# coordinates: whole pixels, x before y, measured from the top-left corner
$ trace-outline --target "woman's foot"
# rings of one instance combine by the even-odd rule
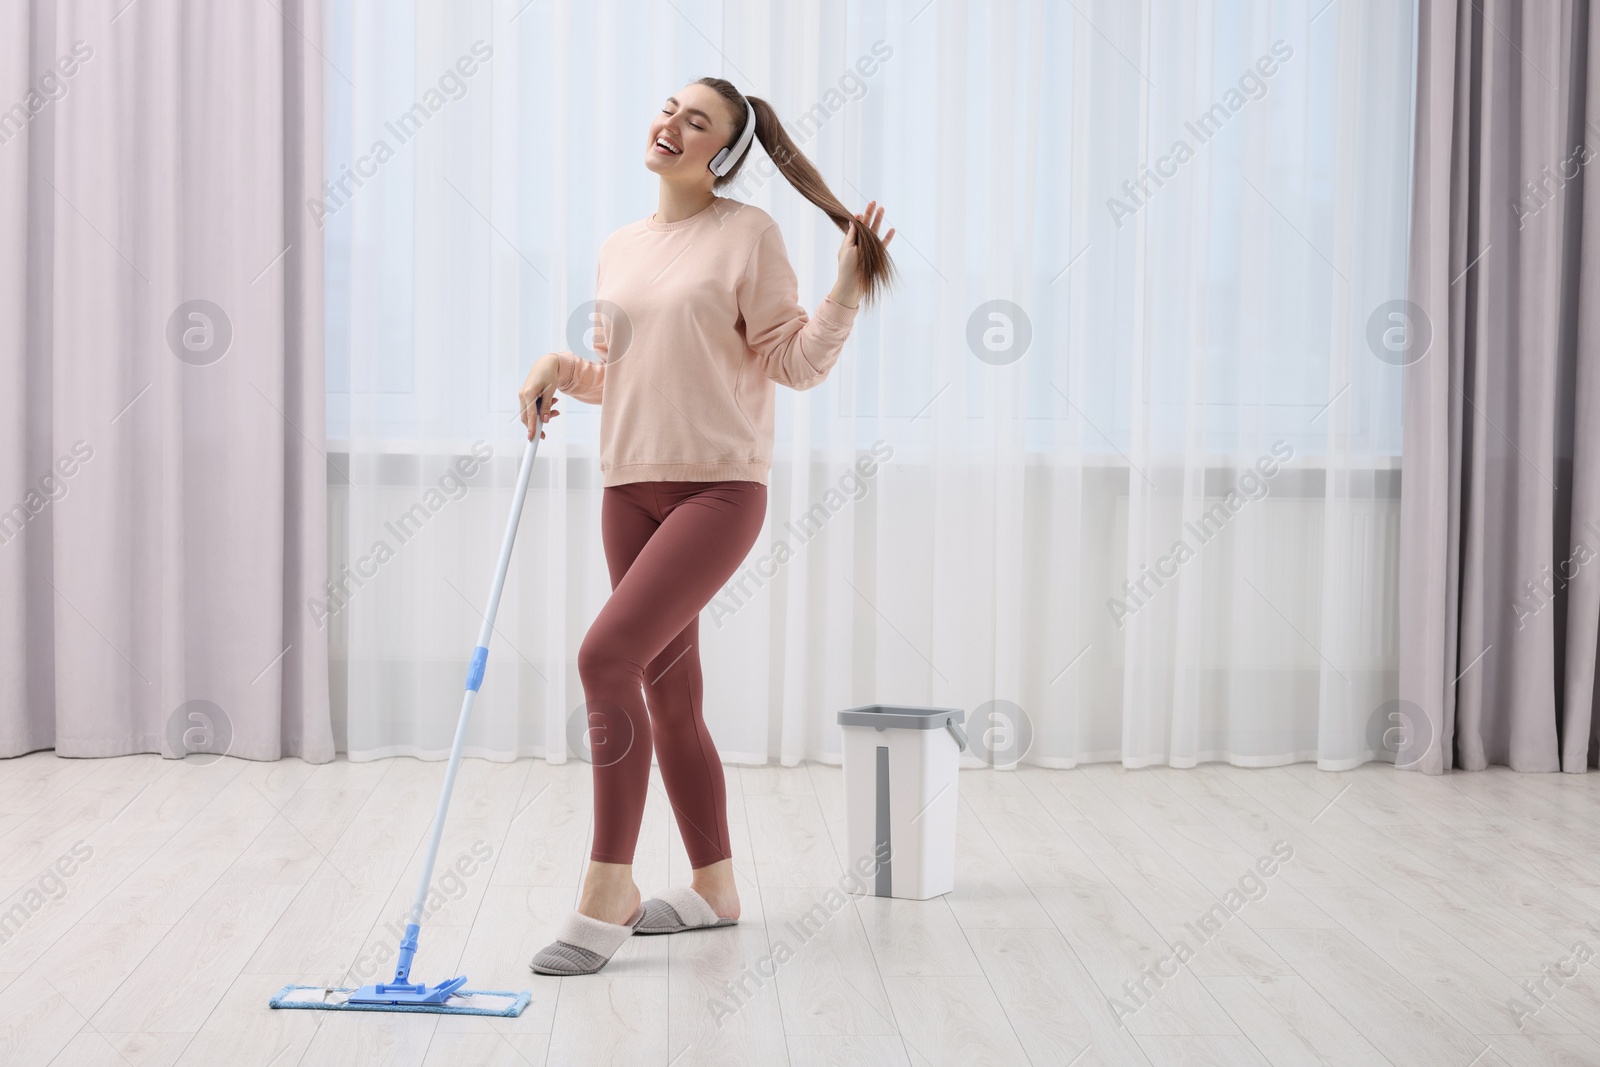
[[[738,919],[740,915],[740,904],[733,873],[732,859],[730,858],[694,870],[691,886],[711,907],[719,918]]]
[[[631,865],[606,863],[591,860],[577,910],[585,915],[608,923],[625,924],[635,917],[641,905],[641,893],[632,878]]]
[[[556,940],[535,955],[529,967],[538,974],[570,976],[594,973],[604,967],[615,953],[632,935],[644,916],[639,890],[632,880],[631,865],[590,862],[578,908],[563,921],[557,932]]]

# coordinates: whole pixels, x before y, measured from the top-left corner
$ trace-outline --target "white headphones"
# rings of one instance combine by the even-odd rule
[[[742,132],[731,149],[724,146],[709,163],[709,169],[717,176],[724,176],[737,164],[753,138],[756,122],[753,107],[746,98],[747,121]]]

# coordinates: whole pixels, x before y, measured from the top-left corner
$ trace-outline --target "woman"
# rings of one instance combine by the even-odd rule
[[[862,301],[878,298],[895,273],[886,250],[894,231],[878,237],[883,208],[850,215],[787,135],[769,103],[742,95],[726,80],[704,77],[670,97],[648,128],[644,165],[660,177],[658,211],[609,235],[598,254],[596,363],[559,351],[538,359],[518,398],[530,436],[553,417],[557,390],[601,407],[602,535],[613,591],[588,632],[578,654],[593,753],[594,840],[580,903],[531,966],[537,973],[569,975],[597,972],[628,936],[734,924],[741,911],[733,876],[722,766],[702,716],[697,626],[698,614],[743,561],[763,526],[773,443],[773,407],[776,383],[807,390],[823,381],[838,358]],[[844,230],[835,285],[810,319],[797,299],[797,283],[776,224],[763,210],[715,194],[736,178],[756,138],[792,185]],[[692,883],[642,903],[630,870],[646,798],[652,747],[693,869]]]

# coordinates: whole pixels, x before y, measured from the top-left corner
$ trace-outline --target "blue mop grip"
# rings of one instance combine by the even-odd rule
[[[466,682],[466,689],[472,691],[478,691],[485,673],[488,651],[487,647],[479,645],[475,647]]]
[[[419,924],[409,922],[400,943],[394,982],[388,986],[404,990],[408,989],[409,971],[418,947]],[[385,991],[386,987],[381,984],[378,988],[380,992]]]

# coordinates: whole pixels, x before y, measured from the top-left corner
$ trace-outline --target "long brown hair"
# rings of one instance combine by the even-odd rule
[[[785,130],[772,105],[760,98],[743,96],[729,81],[705,76],[697,81],[715,90],[725,101],[735,119],[736,133],[730,144],[736,143],[747,122],[746,98],[753,109],[756,123],[755,136],[787,180],[798,192],[828,215],[841,232],[847,232],[854,216],[828,187],[814,165],[803,155]],[[873,304],[899,276],[880,237],[869,228],[858,224],[856,229],[863,304]],[[720,189],[734,182],[752,153],[748,149],[731,170],[714,181],[713,188]]]

